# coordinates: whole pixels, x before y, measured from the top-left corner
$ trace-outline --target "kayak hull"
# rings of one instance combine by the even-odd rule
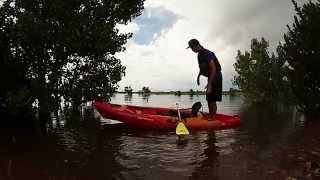
[[[100,114],[104,118],[117,120],[130,125],[142,128],[153,129],[175,129],[179,121],[177,114],[175,109],[168,108],[136,106],[112,104],[104,102],[99,102],[97,101],[92,104]],[[182,115],[183,120],[187,128],[191,130],[214,130],[232,128],[236,127],[240,125],[240,116],[232,116],[221,114],[217,114],[213,117],[210,117],[208,113],[202,113],[196,116],[195,117],[191,115],[191,109],[181,109],[180,111]]]

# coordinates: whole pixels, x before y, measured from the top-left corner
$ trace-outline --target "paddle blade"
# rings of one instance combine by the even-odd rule
[[[179,122],[176,128],[176,134],[180,136],[181,135],[189,135],[189,131],[188,130],[184,124],[185,123]]]

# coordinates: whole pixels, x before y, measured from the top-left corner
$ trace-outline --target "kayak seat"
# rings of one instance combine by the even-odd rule
[[[194,103],[192,106],[192,115],[193,117],[197,117],[197,115],[202,106],[201,102],[197,101],[199,102]]]
[[[198,115],[198,113],[202,106],[201,102],[197,101],[199,102],[197,102],[192,105],[191,112],[187,112],[182,110],[183,111],[180,111],[181,118],[184,119],[193,117],[197,117]],[[178,114],[177,110],[170,110],[169,113],[170,116],[174,116],[174,117],[178,116]]]
[[[188,112],[180,112],[181,118],[184,119],[192,117],[192,116],[193,115]],[[178,117],[178,113],[177,110],[170,110],[169,112],[169,116]]]

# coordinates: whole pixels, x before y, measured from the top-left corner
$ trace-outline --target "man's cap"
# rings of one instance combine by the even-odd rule
[[[195,46],[200,45],[199,41],[196,39],[193,39],[189,40],[187,49],[193,46]]]

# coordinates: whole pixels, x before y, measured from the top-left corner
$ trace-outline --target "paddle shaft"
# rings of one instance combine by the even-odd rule
[[[178,116],[180,121],[182,121],[182,120],[179,108],[177,108]]]

